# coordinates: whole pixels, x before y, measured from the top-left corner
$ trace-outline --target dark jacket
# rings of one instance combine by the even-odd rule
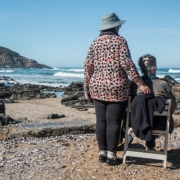
[[[162,113],[165,107],[166,103],[166,98],[155,98],[154,96],[150,95],[138,95],[136,96],[135,96],[131,103],[130,109],[131,109],[130,123],[133,130],[133,131],[137,137],[143,140],[151,141],[152,139],[152,131],[153,129],[157,129],[160,127],[154,127],[154,120],[153,113],[154,109],[158,111],[160,113]]]
[[[155,76],[153,77],[155,78],[149,77],[146,75],[144,75],[141,77],[145,84],[151,89],[152,95],[154,95],[156,98],[161,97],[172,100],[171,107],[171,113],[170,122],[169,133],[173,133],[172,132],[174,129],[174,121],[172,115],[172,114],[175,110],[177,106],[176,99],[173,93],[172,92],[171,88],[167,81],[165,79],[161,79]],[[142,90],[133,82],[131,84],[131,96],[133,97],[137,95],[141,95],[144,94]],[[156,124],[154,128],[155,128],[158,130],[163,130],[165,127],[166,123],[163,123],[166,121],[158,121],[160,120],[154,122],[154,124]],[[161,117],[161,119],[166,119],[163,117]],[[161,129],[157,129],[157,127],[159,128]],[[156,119],[156,118],[157,117],[153,118]]]

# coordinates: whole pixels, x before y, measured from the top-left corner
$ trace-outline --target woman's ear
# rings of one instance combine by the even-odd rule
[[[118,27],[115,27],[116,32],[118,33],[120,28],[120,26],[116,26]]]
[[[155,66],[154,65],[151,69],[151,70],[155,75],[156,73],[157,67]]]

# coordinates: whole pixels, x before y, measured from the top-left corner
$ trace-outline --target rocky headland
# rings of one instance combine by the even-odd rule
[[[18,53],[11,50],[7,48],[0,46],[0,68],[52,68],[43,64],[39,64],[37,61],[30,59],[29,59],[18,54]]]

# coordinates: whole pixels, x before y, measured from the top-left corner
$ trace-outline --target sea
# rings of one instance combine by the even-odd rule
[[[14,68],[16,69],[6,68],[1,68],[0,71],[0,77],[4,76],[9,77],[15,80],[17,83],[22,84],[30,83],[31,84],[44,85],[56,87],[65,87],[72,83],[73,82],[83,82],[84,72],[84,68],[82,67],[54,67],[51,69],[38,69],[32,68],[28,69]],[[166,75],[170,75],[172,77],[177,81],[180,83],[180,68],[158,68],[157,73],[156,75],[161,78],[162,78]],[[0,83],[8,83],[0,79]],[[140,74],[140,70],[138,68],[138,70]]]

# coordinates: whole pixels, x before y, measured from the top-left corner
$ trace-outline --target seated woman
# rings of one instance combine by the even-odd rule
[[[168,83],[165,79],[159,78],[156,76],[156,72],[157,68],[156,59],[155,57],[149,54],[146,54],[139,58],[138,64],[141,70],[142,75],[143,73],[142,77],[141,77],[145,84],[151,89],[152,95],[152,96],[157,97],[163,98],[170,99],[172,100],[171,111],[171,116],[169,132],[172,133],[172,132],[174,128],[174,122],[172,116],[172,114],[176,108],[176,100],[171,90],[171,88]],[[153,129],[160,130],[164,130],[166,127],[166,121],[164,121],[163,117],[161,120],[157,119],[156,120],[154,116],[153,121]],[[142,90],[134,83],[132,81],[131,86],[131,96],[133,97],[137,95],[141,95],[144,94]],[[151,149],[155,148],[155,136],[153,136],[152,140],[146,140],[146,143],[147,149]]]

